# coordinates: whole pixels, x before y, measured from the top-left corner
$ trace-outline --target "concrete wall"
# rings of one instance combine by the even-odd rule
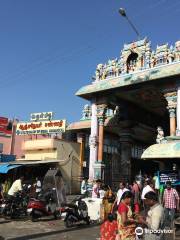
[[[60,163],[60,168],[62,172],[64,179],[66,179],[66,186],[69,193],[79,193],[80,191],[80,179],[81,175],[80,156],[80,144],[78,143],[62,141],[59,141],[58,152],[58,159],[63,159],[65,160]]]

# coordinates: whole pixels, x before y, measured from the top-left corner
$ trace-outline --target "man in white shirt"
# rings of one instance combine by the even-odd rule
[[[10,197],[14,197],[15,195],[18,191],[22,191],[22,182],[24,179],[23,175],[22,177],[21,177],[13,182],[13,183],[10,189],[9,188],[8,194]]]
[[[145,198],[145,194],[152,191],[153,193],[154,191],[150,185],[149,181],[146,181],[144,187],[142,191],[141,198],[143,201]]]
[[[144,239],[151,240],[159,240],[164,239],[163,233],[160,231],[164,229],[164,221],[165,219],[163,206],[162,205],[158,203],[158,198],[157,194],[151,191],[145,194],[145,204],[150,207],[150,209],[147,214],[146,221],[145,219],[144,223],[147,227],[147,230],[149,230],[149,232],[145,230],[145,234]]]
[[[120,202],[123,194],[125,192],[130,190],[125,187],[127,185],[123,182],[120,182],[119,187],[119,189],[117,193],[117,196],[116,201],[118,206]]]

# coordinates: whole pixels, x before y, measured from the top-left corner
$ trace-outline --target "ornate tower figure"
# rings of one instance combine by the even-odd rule
[[[168,63],[172,63],[174,60],[175,55],[174,54],[174,49],[172,45],[171,45],[168,51]]]
[[[180,61],[180,41],[177,41],[175,44],[175,61]]]
[[[91,108],[87,103],[86,106],[85,104],[82,112],[82,116],[81,120],[86,120],[91,118]]]
[[[156,64],[157,66],[162,64],[166,64],[168,61],[168,49],[169,51],[168,46],[168,44],[164,44],[160,46],[157,46],[156,53],[155,52],[156,60]]]

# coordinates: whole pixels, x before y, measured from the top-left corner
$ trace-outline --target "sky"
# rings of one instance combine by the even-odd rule
[[[124,43],[129,43],[136,40],[136,36],[124,17],[119,16],[118,9],[121,7],[125,8],[128,16],[138,29],[142,38],[147,37],[151,41],[153,49],[159,44],[167,43],[174,45],[175,41],[180,40],[180,0],[64,0],[0,0],[0,109],[0,116],[12,118],[17,118],[24,122],[30,120],[30,113],[52,111],[55,113],[55,119],[67,119],[68,122],[78,121],[81,117],[82,107],[88,102],[76,96],[75,92],[83,86],[91,83],[97,64],[106,62],[110,59],[120,56],[120,52],[123,47]]]

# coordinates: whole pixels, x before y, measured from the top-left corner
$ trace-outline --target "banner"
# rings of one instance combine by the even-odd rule
[[[53,134],[57,134],[63,132],[65,132],[66,128],[66,120],[54,120],[50,121],[35,122],[31,122],[25,123],[27,122],[19,123],[17,124],[16,133],[16,135],[40,135]]]
[[[10,122],[8,118],[4,117],[0,117],[0,135],[11,135],[12,133],[12,123],[11,120]]]
[[[167,181],[169,181],[173,184],[179,184],[180,181],[178,171],[170,170],[169,171],[167,170],[163,171],[160,171],[159,173],[159,177],[160,185],[165,185]]]

